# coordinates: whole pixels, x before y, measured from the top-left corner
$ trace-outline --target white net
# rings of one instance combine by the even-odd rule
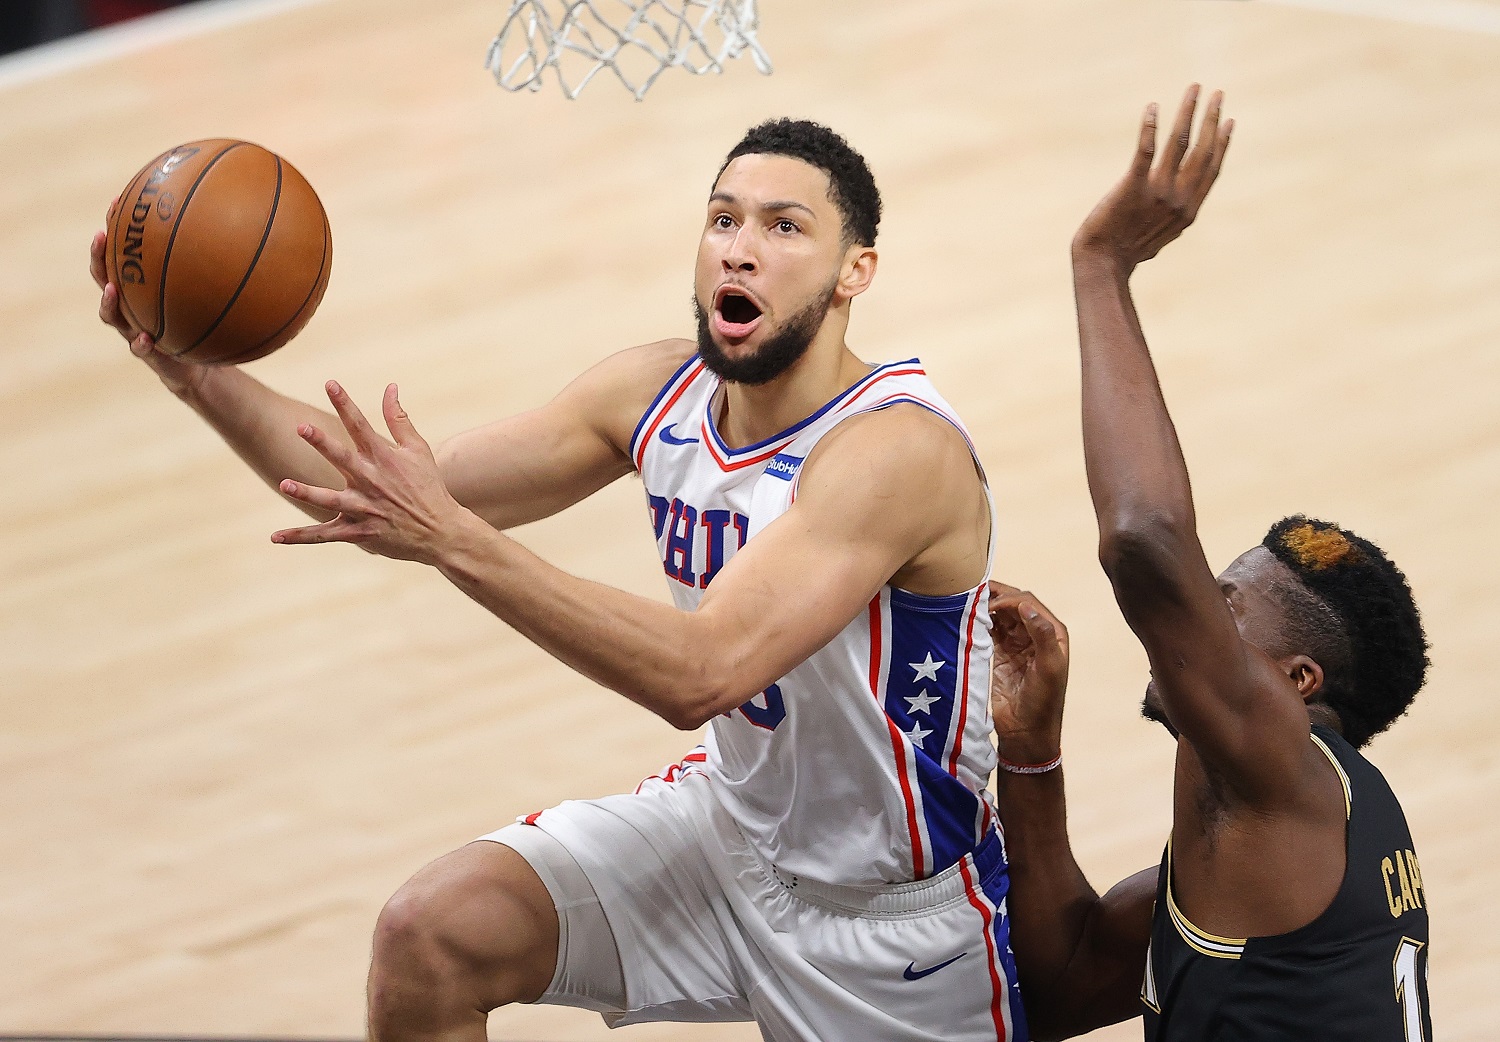
[[[696,74],[722,71],[724,63],[748,51],[762,74],[772,72],[769,58],[756,40],[758,21],[755,0],[510,0],[509,14],[489,48],[486,64],[500,86],[509,91],[542,90],[545,71],[554,69],[566,95],[574,99],[597,74],[608,69],[639,101],[664,70],[678,66]]]

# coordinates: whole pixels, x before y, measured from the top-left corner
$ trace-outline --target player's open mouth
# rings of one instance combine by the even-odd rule
[[[760,322],[763,314],[762,308],[744,291],[735,286],[722,286],[716,294],[713,314],[715,330],[727,339],[736,340],[749,336]]]

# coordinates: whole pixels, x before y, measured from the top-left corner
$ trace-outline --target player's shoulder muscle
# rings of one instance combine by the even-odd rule
[[[640,418],[660,390],[695,352],[696,344],[684,339],[668,339],[625,349],[608,356],[574,380],[557,396],[552,405],[594,428],[622,452],[628,453],[629,441]]]
[[[900,403],[853,416],[838,424],[820,440],[804,466],[804,485],[809,477],[840,475],[845,479],[872,484],[878,493],[901,488],[930,493],[946,486],[966,486],[977,483],[976,465],[967,441],[952,422],[915,403]]]
[[[809,492],[882,505],[919,508],[900,512],[903,523],[934,531],[946,526],[944,506],[982,494],[976,465],[966,439],[950,421],[916,404],[904,403],[853,416],[839,424],[821,439],[804,464],[800,483],[801,495]],[[891,517],[883,510],[879,524],[888,525]]]

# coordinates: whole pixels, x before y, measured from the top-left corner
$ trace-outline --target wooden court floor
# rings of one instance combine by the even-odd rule
[[[98,324],[84,252],[109,200],[148,157],[184,139],[228,135],[258,141],[288,156],[323,194],[337,246],[323,308],[299,340],[252,370],[279,390],[308,397],[335,376],[368,403],[393,379],[419,427],[435,440],[536,402],[612,349],[689,330],[690,266],[707,189],[721,156],[749,124],[772,114],[808,115],[837,127],[868,155],[887,199],[879,280],[857,307],[850,342],[871,360],[920,356],[974,430],[1000,500],[998,575],[1039,592],[1071,625],[1077,652],[1066,742],[1075,849],[1099,886],[1156,861],[1167,829],[1171,742],[1134,714],[1146,670],[1098,572],[1082,468],[1067,247],[1073,228],[1124,165],[1142,104],[1173,100],[1190,79],[1225,88],[1239,126],[1224,176],[1194,229],[1137,277],[1141,307],[1188,456],[1209,556],[1226,563],[1284,513],[1303,511],[1341,521],[1383,543],[1408,572],[1427,617],[1435,667],[1417,706],[1371,752],[1405,800],[1431,897],[1433,1017],[1443,1040],[1492,1039],[1500,971],[1500,787],[1496,551],[1500,538],[1500,36],[1264,2],[771,0],[761,6],[774,77],[740,64],[718,79],[667,75],[641,105],[601,81],[580,99],[500,93],[480,67],[501,3],[323,0],[209,31],[0,81],[0,893],[0,1031],[342,1036],[359,1033],[369,930],[384,899],[424,862],[514,817],[565,798],[616,792],[684,752],[693,739],[572,675],[424,570],[340,548],[277,548],[267,536],[292,516]],[[520,537],[561,567],[652,596],[664,596],[638,487],[628,480]],[[492,1018],[496,1039],[601,1040],[606,1030],[591,1014],[525,1007]],[[627,1029],[627,1040],[753,1039],[751,1027]],[[1138,1038],[1133,1024],[1095,1037]]]

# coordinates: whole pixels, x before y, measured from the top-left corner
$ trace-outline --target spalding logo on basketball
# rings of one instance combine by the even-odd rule
[[[236,364],[262,357],[284,345],[302,329],[324,296],[331,266],[332,240],[324,208],[309,184],[290,163],[258,145],[231,139],[211,139],[181,145],[155,158],[131,180],[110,217],[106,253],[110,279],[118,288],[123,316],[137,329],[151,334],[160,349],[173,356],[211,364]]]

